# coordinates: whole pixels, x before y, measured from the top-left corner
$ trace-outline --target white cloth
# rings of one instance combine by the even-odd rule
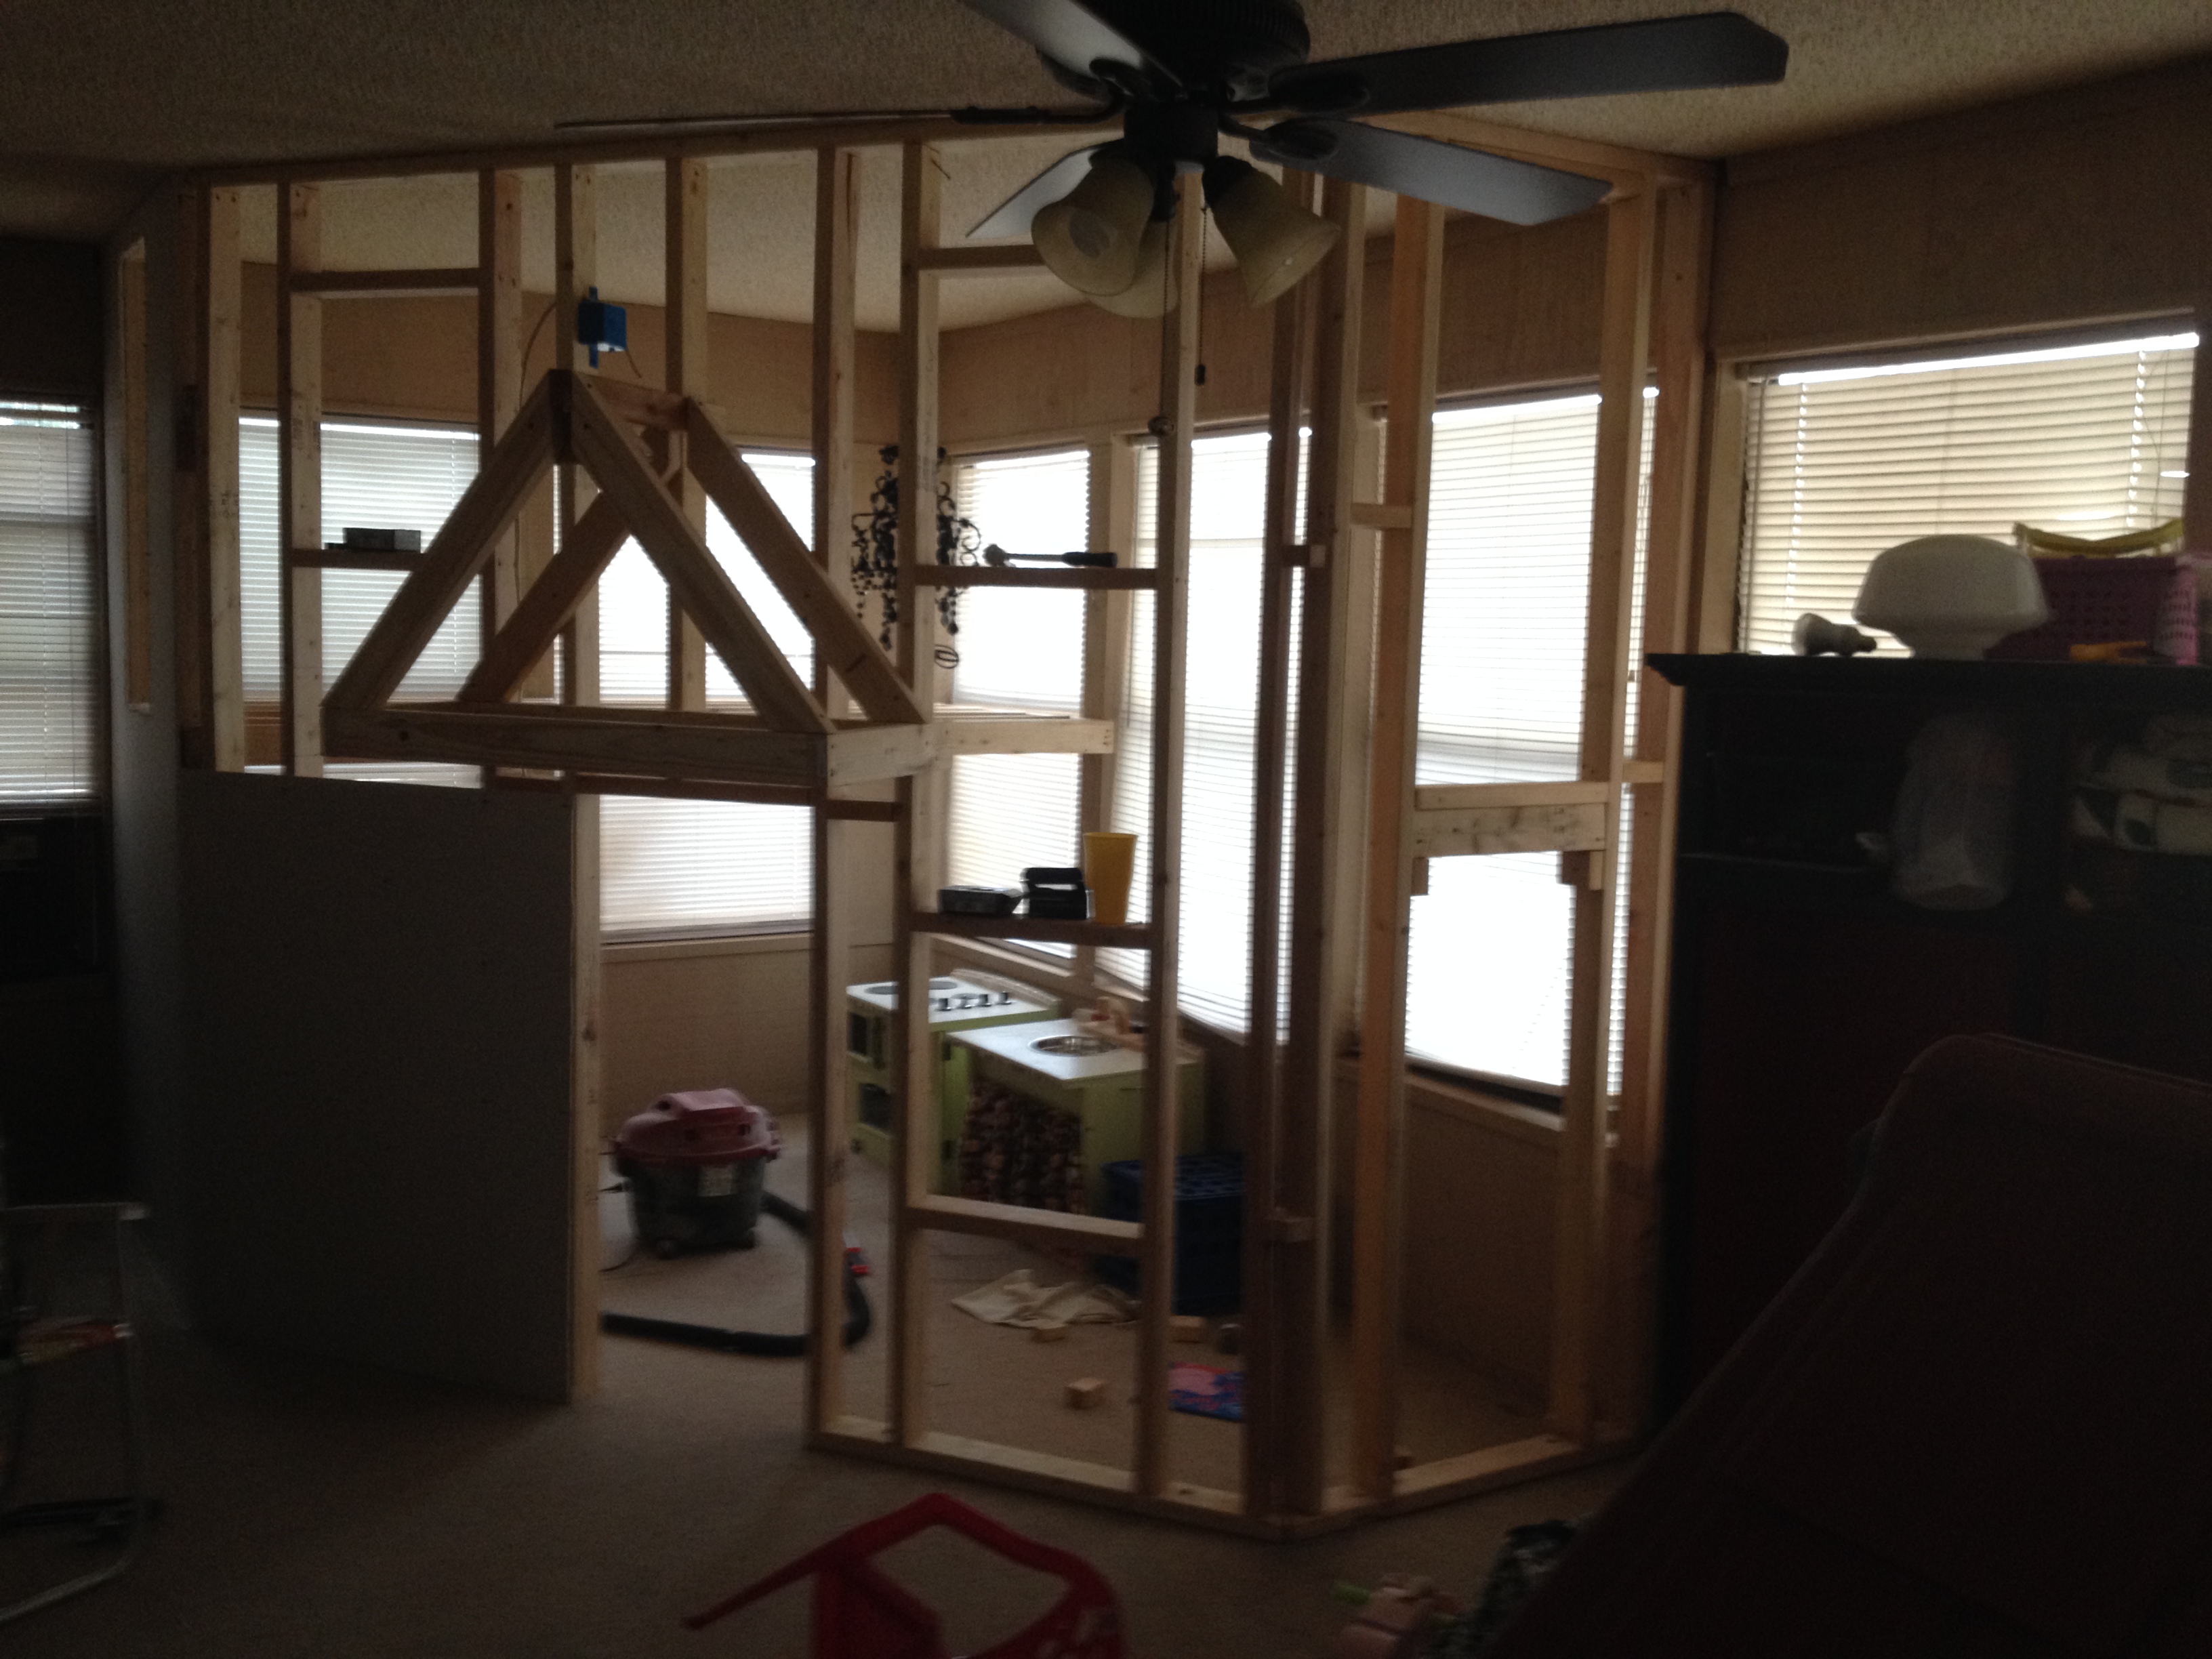
[[[954,1306],[986,1322],[1029,1328],[1056,1328],[1075,1323],[1123,1323],[1135,1318],[1135,1303],[1113,1287],[1079,1280],[1056,1286],[1039,1285],[1032,1270],[1024,1267],[953,1300]]]

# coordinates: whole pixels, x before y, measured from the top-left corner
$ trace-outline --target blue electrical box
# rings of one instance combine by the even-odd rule
[[[600,301],[595,286],[577,306],[576,341],[589,349],[591,364],[597,368],[602,350],[627,351],[627,315],[624,307]]]

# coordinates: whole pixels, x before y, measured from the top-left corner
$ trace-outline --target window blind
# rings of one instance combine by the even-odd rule
[[[1416,777],[1423,785],[1571,780],[1578,775],[1599,398],[1588,393],[1438,411],[1434,424]],[[1565,1082],[1573,894],[1559,882],[1556,854],[1445,858],[1431,863],[1429,893],[1413,901],[1406,1042],[1408,1055],[1435,1065],[1548,1088]],[[1616,930],[1613,1052],[1616,1073],[1621,1029],[1625,931]],[[1639,520],[1631,628],[1640,631],[1644,535]],[[1653,408],[1648,390],[1641,474],[1647,499]]]
[[[811,842],[804,810],[748,804],[609,797],[602,802],[602,927],[611,935],[716,933],[802,924],[810,909]],[[323,429],[325,523],[329,539],[348,524],[416,528],[428,544],[476,472],[475,434],[453,428],[326,422]],[[248,699],[274,702],[280,695],[277,424],[268,418],[241,421],[242,622]],[[658,705],[665,700],[667,586],[634,541],[623,547],[599,584],[603,643],[602,692],[607,702]],[[811,640],[718,510],[708,506],[708,544],[802,677],[811,675]],[[403,579],[395,573],[330,572],[324,574],[326,682],[340,672]],[[472,588],[401,685],[401,697],[441,698],[454,696],[477,659],[478,628]],[[811,457],[757,451],[744,455],[781,511],[804,535],[812,534]],[[377,781],[474,784],[475,768],[376,762],[329,765],[329,775]],[[708,653],[707,689],[710,705],[743,707],[743,698],[722,663]]]
[[[1025,866],[1079,864],[1079,756],[1036,754],[959,757],[951,763],[946,869],[957,884],[1016,885]],[[1067,714],[1080,709],[1085,651],[1084,595],[1079,592],[975,587],[961,592],[952,695],[955,703]],[[948,478],[960,514],[973,521],[982,541],[1018,554],[1053,554],[1083,549],[1089,545],[1090,473],[1088,452],[1079,449],[959,460]],[[1036,947],[1065,955],[1068,946]]]
[[[97,722],[100,706],[95,526],[95,455],[88,410],[77,404],[0,399],[0,807],[83,803],[100,794]]]
[[[770,931],[803,926],[811,913],[811,840],[805,809],[756,804],[609,796],[601,804],[602,927],[608,935],[675,937]],[[601,689],[609,703],[665,704],[667,672],[667,586],[641,548],[632,540],[620,550],[600,582]],[[723,516],[708,503],[707,544],[802,680],[812,675],[812,640]],[[814,534],[811,456],[755,450],[743,456],[787,520],[811,544]],[[719,656],[708,651],[705,694],[710,708],[744,708],[746,700]]]
[[[1244,1030],[1249,1018],[1253,807],[1267,434],[1261,431],[1201,437],[1193,443],[1193,466],[1180,932],[1180,1003],[1187,1012],[1231,1030]],[[1139,592],[1133,611],[1127,693],[1120,726],[1113,823],[1139,836],[1131,917],[1149,920],[1153,633],[1152,596]],[[1149,444],[1139,451],[1136,562],[1155,564],[1159,454]],[[1141,988],[1147,963],[1141,952],[1114,951],[1101,956],[1116,976]]]
[[[1867,566],[1885,548],[1921,534],[1972,533],[2009,539],[2015,521],[2093,538],[2148,527],[2180,512],[2196,336],[2170,334],[2108,343],[1765,374],[1753,379],[1740,637],[1747,650],[1787,653],[1793,623],[1805,611],[1847,619]],[[1903,654],[1890,636],[1877,634],[1882,654]]]

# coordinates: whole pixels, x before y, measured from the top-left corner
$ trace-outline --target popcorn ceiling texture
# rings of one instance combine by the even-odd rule
[[[161,172],[190,166],[551,140],[556,119],[659,113],[766,113],[1066,101],[1023,44],[954,0],[355,0],[336,6],[292,0],[15,0],[0,9],[0,234],[100,235]],[[2212,12],[2199,0],[1979,0],[1969,6],[1922,0],[1735,0],[1740,8],[1793,42],[1792,76],[1782,87],[1498,106],[1484,112],[1532,127],[1698,155],[1741,154],[2212,51]],[[812,164],[792,155],[718,163],[714,170],[714,307],[793,319],[808,314]],[[1308,0],[1316,57],[1702,9],[1698,0]],[[464,263],[472,259],[473,210],[467,180],[331,187],[328,258],[332,265]],[[659,179],[649,169],[611,173],[603,185],[602,283],[611,296],[642,303],[659,298]],[[1048,138],[947,147],[947,226],[967,226],[1071,145]],[[863,160],[861,322],[871,328],[895,325],[896,162],[881,152]],[[947,283],[945,320],[955,325],[1066,303],[1066,289],[1042,276]],[[534,288],[550,285],[550,180],[532,178],[525,225]],[[249,208],[249,252],[273,252],[273,203]]]

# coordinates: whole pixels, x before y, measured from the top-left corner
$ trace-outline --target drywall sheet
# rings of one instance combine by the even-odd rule
[[[209,1330],[479,1386],[558,1399],[568,1394],[572,1334],[571,896],[569,808],[559,797],[402,785],[191,772],[183,777],[180,805],[185,971],[191,1065],[190,1285],[197,1316]]]

